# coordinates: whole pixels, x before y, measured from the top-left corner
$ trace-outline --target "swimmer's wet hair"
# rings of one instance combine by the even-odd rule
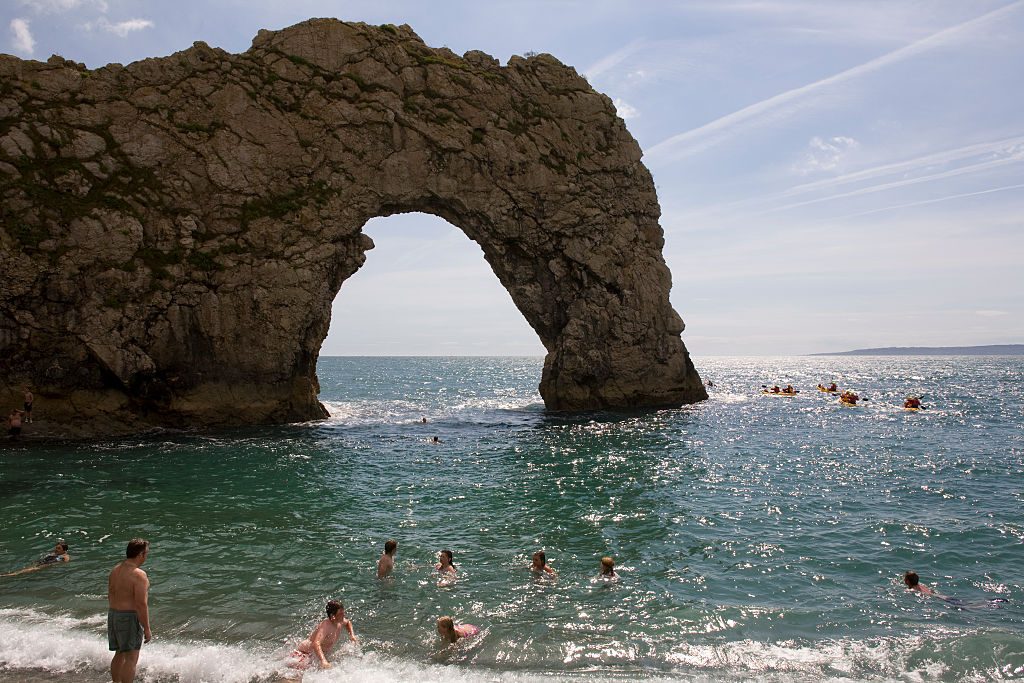
[[[393,553],[396,549],[398,544],[393,538],[385,542],[384,551],[387,555]]]
[[[63,552],[67,552],[69,548],[68,544],[64,541],[60,540],[56,545],[61,548]]]
[[[534,553],[534,557],[539,557],[541,561],[542,566],[547,566],[546,555],[544,551],[538,551]]]
[[[904,581],[907,586],[911,588],[919,584],[920,581],[919,576],[916,572],[912,571],[907,571],[904,576]]]
[[[343,604],[338,601],[332,600],[328,601],[325,608],[328,618],[332,617],[340,610],[344,610]]]
[[[135,558],[147,551],[148,551],[150,545],[150,541],[140,538],[132,538],[127,545],[126,554],[126,558]]]
[[[446,555],[452,567],[455,567],[453,560],[453,555],[452,550],[444,549],[439,552]]]

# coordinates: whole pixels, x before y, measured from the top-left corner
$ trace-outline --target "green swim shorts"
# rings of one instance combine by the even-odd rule
[[[127,652],[141,649],[144,637],[144,630],[135,611],[126,611],[109,609],[108,614],[108,621],[107,626],[109,651]]]

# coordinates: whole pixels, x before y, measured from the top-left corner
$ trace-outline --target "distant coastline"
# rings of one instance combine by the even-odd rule
[[[929,355],[961,355],[965,356],[990,355],[1024,355],[1024,344],[1006,344],[1004,345],[961,346],[947,347],[889,347],[858,349],[848,351],[808,354],[812,356],[906,356]]]

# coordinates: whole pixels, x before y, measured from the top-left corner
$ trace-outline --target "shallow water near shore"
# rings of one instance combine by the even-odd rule
[[[546,413],[537,392],[541,358],[322,358],[317,370],[330,419],[318,423],[202,434],[166,434],[73,446],[0,444],[0,572],[16,570],[49,550],[58,536],[71,544],[72,564],[0,580],[0,681],[106,681],[105,578],[131,535],[154,541],[148,562],[155,641],[143,649],[139,681],[274,681],[287,650],[313,626],[328,598],[342,599],[361,642],[335,654],[335,669],[307,673],[305,681],[774,680],[975,680],[1024,678],[1024,359],[1013,357],[698,358],[698,368],[714,385],[709,402],[676,410],[568,415]],[[483,627],[480,636],[450,648],[440,647],[433,624],[442,614]],[[958,604],[910,594],[899,583],[902,572],[911,569]],[[373,566],[387,538],[400,541],[394,579],[376,580]],[[813,386],[834,380],[869,400],[847,409]],[[459,578],[442,584],[430,569],[440,548],[453,549]],[[544,549],[558,577],[540,580],[526,569],[535,549]],[[759,395],[764,383],[794,383],[803,393],[791,398]],[[621,578],[610,583],[596,579],[601,555],[614,555]],[[924,394],[925,411],[908,412],[900,408],[907,394]]]

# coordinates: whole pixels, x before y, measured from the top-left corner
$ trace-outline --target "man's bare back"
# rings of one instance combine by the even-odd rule
[[[129,560],[124,560],[116,565],[109,575],[108,582],[108,601],[110,609],[122,611],[138,611],[139,604],[148,602],[149,581],[146,572]]]

